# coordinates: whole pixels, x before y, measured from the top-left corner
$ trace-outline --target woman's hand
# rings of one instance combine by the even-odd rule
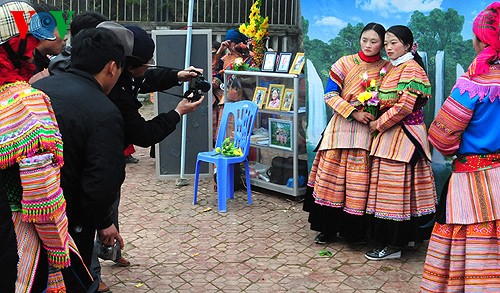
[[[373,115],[367,112],[359,111],[353,111],[351,115],[355,120],[364,124],[368,124],[369,122],[374,120],[375,118]]]
[[[377,128],[377,120],[373,120],[375,121],[372,121],[369,123],[370,133],[374,133],[378,131]]]

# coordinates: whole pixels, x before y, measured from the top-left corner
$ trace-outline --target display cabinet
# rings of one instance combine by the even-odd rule
[[[261,169],[257,176],[252,176],[251,184],[255,186],[278,192],[296,197],[304,195],[306,190],[307,174],[299,174],[299,157],[304,157],[307,162],[305,147],[305,132],[299,140],[299,128],[303,130],[301,121],[305,117],[306,113],[304,93],[300,92],[299,88],[302,75],[282,73],[254,71],[240,71],[226,70],[224,73],[224,97],[226,102],[228,99],[228,77],[245,78],[244,88],[247,93],[246,98],[251,99],[256,97],[258,93],[253,94],[256,88],[268,88],[266,96],[270,98],[269,92],[274,85],[283,91],[282,99],[285,99],[284,93],[293,91],[293,97],[292,106],[285,107],[288,111],[262,107],[259,110],[252,138],[256,137],[259,131],[262,140],[252,140],[251,146],[257,150],[254,153],[256,157],[255,160],[260,166],[265,166],[270,167],[273,156],[293,157],[293,169],[292,184],[278,184],[270,182]],[[278,141],[273,132],[276,127],[281,127],[283,135],[287,135],[286,129],[289,129],[290,138],[290,142],[282,144]],[[299,186],[299,175],[303,176],[300,180],[303,186]],[[267,128],[268,133],[267,140],[264,133]],[[288,142],[287,138],[282,140]]]

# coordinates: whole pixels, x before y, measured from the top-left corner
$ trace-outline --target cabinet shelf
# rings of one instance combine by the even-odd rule
[[[285,185],[283,185],[277,184],[256,178],[252,178],[251,181],[251,185],[252,185],[281,193],[293,196],[301,196],[305,195],[306,191],[306,187],[298,187],[298,191],[294,191],[294,188],[289,187]]]

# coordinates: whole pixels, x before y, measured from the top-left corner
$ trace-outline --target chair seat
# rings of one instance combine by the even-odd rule
[[[224,156],[221,154],[214,151],[210,151],[206,152],[202,152],[198,153],[197,158],[197,160],[200,160],[206,162],[215,163],[222,160],[226,160],[228,164],[229,163],[233,164],[237,163],[240,163],[246,160],[246,156],[242,156],[230,157]]]

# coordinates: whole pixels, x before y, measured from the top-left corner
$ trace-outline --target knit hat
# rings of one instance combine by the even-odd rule
[[[134,38],[134,42],[133,47],[132,56],[127,56],[127,60],[132,66],[147,65],[154,65],[154,61],[152,59],[155,48],[155,43],[145,30],[137,26],[132,25],[128,25],[124,27],[133,32]]]
[[[105,21],[95,26],[98,28],[102,27],[112,31],[118,38],[121,42],[124,48],[125,57],[126,56],[132,56],[133,49],[134,43],[134,33],[120,24],[110,21]]]
[[[237,43],[246,42],[248,39],[248,37],[236,29],[231,29],[229,30],[228,30],[225,37],[225,41],[229,40],[229,41]]]
[[[55,38],[53,31],[47,31],[42,24],[42,16],[35,17],[35,21],[30,22],[31,18],[30,12],[35,12],[34,8],[27,2],[23,1],[1,0],[0,3],[0,44],[4,44],[13,37],[20,36],[24,38],[26,32],[29,32],[39,39],[44,40],[54,40]],[[21,13],[24,20],[17,24],[12,13],[12,12]],[[19,30],[18,25],[21,26],[21,31]],[[25,25],[24,30],[23,30],[22,26]],[[29,24],[29,28],[25,26]]]
[[[470,66],[468,71],[471,75],[488,73],[489,69],[489,64],[491,61],[500,59],[500,30],[499,26],[500,20],[500,2],[495,2],[491,4],[484,10],[478,14],[473,23],[473,32],[480,41],[488,45],[483,51],[479,53]]]

